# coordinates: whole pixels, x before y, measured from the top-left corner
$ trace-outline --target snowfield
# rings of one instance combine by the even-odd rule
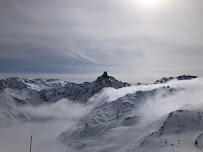
[[[9,78],[0,80],[0,147],[3,152],[20,151],[25,152],[29,150],[29,136],[33,135],[33,151],[54,152],[75,152],[79,151],[84,152],[187,152],[200,152],[203,147],[203,79],[195,76],[187,76],[185,75],[177,77],[163,78],[157,81],[153,84],[144,85],[140,84],[134,85],[119,81],[105,73],[98,77],[95,81],[79,84],[53,79]],[[18,136],[23,142],[16,141]]]

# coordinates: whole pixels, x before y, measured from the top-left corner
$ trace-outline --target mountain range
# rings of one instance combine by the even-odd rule
[[[25,122],[34,121],[48,121],[50,118],[36,116],[28,111],[23,111],[21,107],[28,106],[34,106],[38,107],[55,103],[64,98],[84,106],[93,104],[92,109],[78,120],[74,127],[63,132],[57,137],[57,140],[76,150],[86,152],[92,151],[97,152],[162,152],[164,151],[169,152],[173,151],[196,152],[200,151],[203,147],[203,103],[193,104],[187,104],[179,108],[169,112],[162,110],[160,105],[168,106],[164,105],[166,101],[174,99],[177,94],[183,94],[186,88],[173,86],[173,82],[179,83],[192,81],[198,78],[197,76],[184,75],[177,77],[162,78],[149,85],[131,85],[128,83],[119,81],[105,72],[93,82],[86,82],[79,84],[63,81],[56,79],[43,79],[21,78],[13,77],[0,80],[0,122],[9,121],[21,121]],[[115,98],[103,98],[102,102],[96,103],[89,102],[95,100],[107,91]],[[161,116],[152,115],[158,111],[163,111]],[[117,94],[123,91],[122,95]],[[161,100],[161,105],[157,104]]]

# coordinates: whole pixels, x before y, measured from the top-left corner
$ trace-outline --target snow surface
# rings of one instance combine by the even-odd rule
[[[20,125],[19,130],[22,131],[22,126],[32,123],[38,131],[41,126],[43,131],[37,134],[43,136],[50,133],[50,138],[54,138],[68,146],[66,151],[99,152],[179,152],[200,152],[203,147],[203,80],[194,76],[184,76],[165,78],[156,81],[155,84],[144,85],[140,84],[134,86],[117,80],[105,73],[92,82],[86,82],[79,84],[53,79],[12,78],[9,78],[0,80],[0,125],[16,126],[17,121]],[[0,143],[0,147],[4,147],[1,143],[6,143],[9,138],[0,126]],[[64,147],[60,150],[57,148],[48,148],[48,151],[54,152],[59,151],[64,151]],[[14,130],[9,130],[8,134],[12,134],[17,135]],[[38,147],[38,151],[46,151],[43,146],[43,150]],[[4,148],[4,152],[9,152],[8,148]],[[51,128],[49,133],[47,128]],[[53,132],[57,129],[57,134]],[[47,147],[53,147],[54,143],[52,146],[44,146]]]

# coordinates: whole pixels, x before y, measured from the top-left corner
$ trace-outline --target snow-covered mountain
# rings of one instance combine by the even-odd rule
[[[132,129],[133,126],[141,125],[142,116],[138,112],[140,105],[144,104],[148,99],[153,100],[156,96],[157,93],[161,92],[160,96],[164,97],[176,92],[176,90],[168,87],[160,87],[162,88],[155,89],[148,91],[139,91],[134,94],[129,94],[114,101],[106,102],[100,106],[95,108],[87,115],[81,119],[73,129],[66,132],[62,133],[58,139],[64,142],[69,146],[73,147],[79,150],[90,151],[88,150],[99,151],[108,151],[108,149],[112,149],[114,151],[118,150],[124,144],[128,143],[124,140],[121,146],[120,144],[116,145],[110,145],[115,141],[111,141],[101,138],[104,138],[114,130],[122,128],[127,129],[127,128]],[[101,150],[97,150],[97,146],[101,147],[105,147]],[[107,148],[103,145],[108,145],[108,148]],[[100,143],[101,139],[104,143]]]
[[[183,76],[173,77],[167,77],[169,78],[164,77],[159,80],[157,80],[154,84],[166,83],[172,80],[176,80],[174,79],[179,80],[189,80],[197,78],[197,76],[185,75],[181,75]]]
[[[68,100],[78,101],[83,103],[85,102],[91,97],[95,94],[100,92],[103,88],[110,87],[117,89],[120,88],[130,86],[130,84],[116,80],[114,77],[110,76],[108,76],[107,72],[104,72],[103,75],[99,76],[95,81],[91,82],[85,82],[81,84],[71,83],[66,84],[65,86],[58,89],[52,89],[44,90],[40,91],[40,95],[43,100],[45,101],[54,102],[60,99],[65,98],[70,99]]]
[[[18,106],[27,105],[31,104],[32,105],[38,105],[46,103],[52,103],[64,98],[77,102],[85,103],[92,96],[100,91],[104,88],[108,87],[112,87],[116,89],[128,86],[130,86],[130,84],[119,81],[114,78],[115,77],[108,76],[107,72],[104,72],[103,75],[99,76],[95,81],[91,82],[85,82],[81,84],[72,83],[55,79],[43,79],[21,78],[13,77],[0,80],[0,119],[6,119],[10,118],[11,119],[31,119],[27,114],[23,114],[19,109],[18,111]]]
[[[153,131],[148,134],[141,143],[142,144],[138,147],[138,151],[142,151],[142,149],[150,149],[153,151],[179,151],[190,152],[192,151],[197,152],[201,150],[202,146],[202,139],[203,113],[202,104],[199,109],[193,108],[193,105],[190,105],[190,107],[184,107],[178,110],[172,112],[168,114],[163,117],[158,121],[152,123],[156,123],[158,127],[156,131]],[[150,126],[151,128],[154,124]]]
[[[139,91],[134,94],[129,94],[114,101],[107,102],[100,106],[95,108],[78,122],[75,127],[61,134],[57,140],[61,141],[75,149],[86,152],[90,151],[99,152],[107,151],[122,152],[163,152],[163,151],[170,152],[172,151],[177,152],[181,151],[186,152],[200,152],[203,144],[203,138],[202,134],[203,130],[203,104],[195,105],[187,105],[177,110],[171,112],[154,121],[145,121],[143,114],[139,109],[148,102],[152,102],[158,98],[165,98],[176,95],[178,93],[184,91],[168,87],[163,87],[147,91]],[[147,115],[147,110],[144,115]]]
[[[40,97],[40,91],[46,89],[51,89],[55,88],[55,89],[59,88],[64,87],[67,82],[58,80],[56,79],[39,79],[25,78],[9,77],[11,78],[1,79],[0,82],[0,119],[13,119],[11,120],[20,119],[25,119],[29,120],[30,118],[28,114],[21,111],[20,111],[18,107],[29,104],[36,105],[41,104],[45,101]]]
[[[127,83],[119,81],[105,72],[93,82],[86,82],[79,84],[53,79],[10,78],[0,80],[0,124],[5,121],[18,122],[18,121],[40,123],[44,122],[55,121],[60,117],[64,124],[68,124],[73,120],[75,122],[72,127],[55,136],[61,142],[77,151],[86,152],[92,151],[97,152],[175,152],[200,152],[203,147],[203,103],[201,100],[203,89],[202,85],[203,81],[194,76],[187,76],[185,75],[177,77],[163,78],[157,81],[153,84],[145,85],[141,84],[133,86]],[[76,118],[70,118],[66,119],[70,113],[75,113]],[[72,104],[66,104],[70,100]],[[48,114],[45,108],[49,109]],[[67,109],[71,112],[66,113]],[[65,98],[67,100],[60,102]],[[179,81],[181,80],[189,80],[187,81]],[[82,116],[78,116],[79,112]]]
[[[68,82],[59,80],[57,79],[47,79],[37,78],[39,79],[26,78],[10,77],[11,78],[1,79],[0,82],[0,89],[4,89],[7,88],[19,90],[31,89],[39,91],[41,90],[55,88],[55,89],[60,88],[68,84]]]

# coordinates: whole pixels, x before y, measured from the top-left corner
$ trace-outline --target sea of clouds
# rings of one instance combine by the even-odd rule
[[[64,99],[52,104],[44,104],[40,106],[25,106],[20,108],[21,112],[27,113],[31,116],[38,118],[37,121],[30,119],[33,121],[23,122],[16,121],[6,125],[0,126],[0,151],[5,152],[11,152],[15,151],[20,152],[28,152],[29,150],[30,136],[33,135],[33,139],[32,152],[58,152],[75,151],[57,141],[56,138],[63,132],[74,127],[78,120],[79,120],[85,115],[89,113],[93,108],[106,102],[110,102],[115,100],[128,94],[132,94],[138,91],[146,91],[151,90],[165,86],[169,86],[178,90],[180,90],[168,96],[164,97],[162,96],[163,92],[158,93],[153,99],[147,99],[147,101],[140,105],[136,112],[141,116],[144,122],[152,123],[151,122],[159,119],[163,116],[171,112],[181,108],[187,105],[198,105],[199,108],[202,103],[203,105],[203,78],[199,78],[191,80],[181,80],[183,81],[174,80],[164,84],[160,84],[140,85],[127,87],[119,89],[107,88],[103,89],[100,93],[96,94],[91,98],[90,98],[86,104],[82,104]]]

